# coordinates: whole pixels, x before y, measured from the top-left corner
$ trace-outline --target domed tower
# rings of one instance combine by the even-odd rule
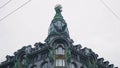
[[[46,40],[44,41],[48,43],[49,43],[54,39],[59,37],[60,39],[60,37],[63,38],[63,36],[65,40],[65,38],[69,39],[70,37],[69,38],[69,33],[66,22],[65,21],[63,18],[62,13],[61,15],[62,10],[62,6],[61,5],[57,5],[55,8],[56,13],[53,20],[52,21],[49,28],[48,32],[48,36]]]
[[[73,44],[73,40],[70,38],[69,33],[67,26],[67,24],[64,19],[61,13],[62,11],[62,7],[61,5],[57,5],[55,8],[55,11],[56,13],[51,23],[48,31],[48,35],[46,39],[45,38],[45,43],[38,42],[33,45],[36,46],[32,48],[31,45],[25,46],[15,52],[14,51],[14,56],[11,56],[7,55],[6,57],[6,61],[5,61],[0,64],[0,68],[117,68],[119,67],[114,67],[114,65],[109,63],[108,61],[104,61],[104,58],[98,58],[98,55],[96,54],[90,49],[86,47],[82,49],[80,44],[74,45]]]
[[[50,60],[52,64],[53,62],[53,67],[58,68],[69,68],[67,62],[70,58],[70,53],[69,48],[71,45],[73,41],[70,39],[69,33],[66,22],[63,17],[61,13],[62,11],[62,7],[61,5],[57,5],[55,8],[56,13],[53,20],[52,21],[49,28],[48,32],[48,36],[45,41],[50,47]]]
[[[58,5],[55,7],[55,11],[56,13],[50,25],[48,32],[48,36],[45,41],[48,46],[50,47],[49,50],[49,59],[51,68],[107,68],[107,67],[109,68],[110,65],[108,64],[106,64],[106,60],[104,63],[104,58],[103,61],[100,57],[100,59],[98,59],[98,55],[96,54],[90,49],[86,47],[81,49],[81,45],[80,44],[74,45],[73,44],[73,40],[70,38],[69,33],[67,26],[67,24],[63,17],[61,13],[62,11],[62,7],[61,5]],[[111,67],[113,68],[112,65]]]

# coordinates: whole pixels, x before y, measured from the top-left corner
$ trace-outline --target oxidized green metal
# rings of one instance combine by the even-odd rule
[[[50,25],[49,31],[48,32],[48,36],[59,35],[64,35],[69,37],[69,33],[66,22],[65,21],[63,18],[62,13],[61,15],[62,10],[60,9],[63,8],[59,5],[55,7],[56,15],[55,13],[54,19],[53,19],[51,24]]]
[[[69,47],[67,47],[66,50],[66,58],[67,62],[70,62],[71,56],[71,52]]]
[[[54,60],[54,49],[52,48],[49,49],[50,53],[49,56],[50,62],[53,62]]]

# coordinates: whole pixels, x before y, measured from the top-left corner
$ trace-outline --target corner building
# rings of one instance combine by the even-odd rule
[[[45,43],[38,42],[33,45],[36,47],[32,48],[31,45],[25,46],[18,50],[19,51],[14,52],[14,56],[10,56],[8,55],[6,56],[6,60],[0,64],[0,68],[119,68],[114,66],[113,64],[109,64],[109,61],[104,61],[104,59],[102,58],[98,58],[98,55],[94,53],[91,49],[84,47],[86,48],[81,48],[81,46],[80,44],[76,45],[73,45],[73,40],[70,38],[69,33],[67,26],[67,25],[61,14],[62,10],[60,5],[59,5],[55,7],[55,9],[56,13],[50,25],[48,32],[48,36],[45,41]]]

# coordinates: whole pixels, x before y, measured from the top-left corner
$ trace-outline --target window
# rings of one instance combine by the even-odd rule
[[[85,68],[83,66],[80,68]]]
[[[30,67],[33,68],[38,68],[34,66],[35,67]]]
[[[77,68],[75,63],[72,63],[71,66],[71,68]]]
[[[56,66],[65,66],[65,61],[62,59],[56,59]]]
[[[32,65],[31,68],[37,68],[37,66],[36,65]]]
[[[62,68],[60,67],[65,68],[65,49],[63,44],[57,44],[56,48],[55,49],[55,55],[56,53],[55,58],[55,67],[58,68]]]
[[[26,55],[22,55],[20,58],[20,68],[24,68],[26,61]]]
[[[62,47],[58,47],[57,49],[56,47],[56,54],[64,55],[64,49]]]
[[[42,68],[49,68],[48,65],[48,63],[46,61],[42,66]]]

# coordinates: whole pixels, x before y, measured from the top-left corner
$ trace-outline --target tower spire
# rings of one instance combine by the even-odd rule
[[[59,4],[58,3],[55,7],[56,15],[55,13],[54,19],[57,18],[63,18],[62,13],[61,15],[62,10],[62,6]]]
[[[50,25],[48,32],[48,36],[46,40],[44,41],[49,41],[51,38],[56,37],[60,37],[60,36],[69,38],[69,33],[66,22],[65,21],[63,18],[62,13],[61,15],[62,10],[62,6],[58,4],[59,5],[54,6],[56,7],[54,8],[56,13]]]

